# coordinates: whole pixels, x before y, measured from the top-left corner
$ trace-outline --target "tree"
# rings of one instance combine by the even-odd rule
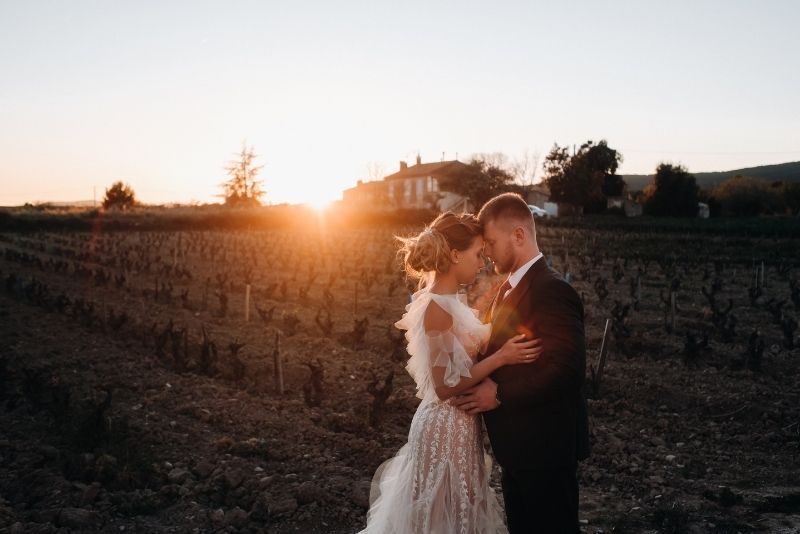
[[[229,162],[225,169],[230,179],[222,184],[224,192],[225,205],[237,207],[248,207],[261,205],[261,198],[266,194],[261,188],[262,181],[256,180],[256,176],[263,166],[254,166],[253,162],[256,156],[252,147],[248,149],[244,142],[241,151],[238,155],[238,159]]]
[[[724,215],[737,216],[753,216],[777,210],[782,199],[780,188],[772,188],[767,182],[754,178],[736,175],[720,183],[713,191],[713,195],[720,204]]]
[[[567,147],[560,147],[556,143],[544,160],[545,177],[543,181],[550,188],[550,200],[583,207],[585,211],[596,212],[605,210],[607,196],[621,196],[625,188],[625,183],[621,176],[615,174],[623,155],[609,147],[605,139],[596,144],[589,139],[573,156],[569,155]]]
[[[524,197],[526,192],[532,187],[536,176],[540,156],[538,152],[530,152],[527,148],[519,157],[512,157],[503,152],[498,151],[472,154],[470,160],[480,160],[488,167],[492,167],[500,169],[510,175],[512,179],[510,184],[506,191],[512,191],[520,194]]]
[[[479,207],[495,195],[505,192],[513,181],[512,175],[506,170],[496,164],[490,163],[479,156],[475,156],[464,166],[458,165],[441,179],[440,190],[453,192],[469,199],[473,206]]]
[[[509,156],[503,152],[497,151],[496,152],[474,153],[469,160],[479,160],[483,162],[488,166],[491,166],[509,171],[511,167]]]
[[[104,209],[117,209],[124,210],[135,206],[136,204],[135,195],[133,190],[128,184],[118,181],[112,184],[110,188],[106,189],[104,199],[102,204]]]
[[[575,180],[570,168],[571,158],[568,152],[568,147],[559,147],[557,142],[545,158],[543,165],[545,175],[543,182],[550,190],[550,200],[557,202],[562,202],[573,203],[576,205],[583,205],[584,198],[571,194],[569,184]]]
[[[782,193],[785,206],[793,215],[800,215],[800,183],[784,183]]]
[[[623,195],[627,185],[622,176],[615,174],[609,174],[604,177],[601,187],[601,191],[606,198],[611,197],[618,197]]]
[[[527,148],[520,157],[514,159],[509,168],[510,172],[514,177],[516,182],[522,187],[524,191],[529,191],[534,184],[540,160],[540,152],[530,152]]]
[[[367,177],[367,181],[377,181],[382,179],[385,176],[384,165],[378,162],[372,161],[366,164]]]
[[[653,181],[644,190],[644,212],[649,215],[664,216],[693,217],[697,215],[698,205],[698,188],[695,177],[686,170],[683,166],[666,163],[661,163],[657,168]]]

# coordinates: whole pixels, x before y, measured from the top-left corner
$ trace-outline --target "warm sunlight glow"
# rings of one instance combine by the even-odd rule
[[[334,195],[325,194],[325,191],[317,191],[312,189],[304,193],[305,199],[302,203],[320,213],[325,211],[330,207],[334,200]]]
[[[265,199],[267,204],[279,204],[284,203],[304,205],[319,212],[323,211],[336,201],[341,200],[344,190],[354,185],[355,179],[352,179],[349,184],[346,180],[337,181],[332,179],[314,177],[310,178],[294,179],[281,177],[277,177],[269,181],[266,188],[268,191]],[[318,174],[322,176],[324,171],[320,170]],[[269,180],[265,176],[265,182]]]
[[[511,2],[489,8],[481,3],[433,2],[405,3],[380,2],[366,10],[356,2],[314,2],[313,18],[304,2],[205,2],[188,12],[172,2],[108,2],[96,10],[93,2],[38,2],[7,0],[0,3],[0,110],[0,207],[50,202],[93,207],[116,180],[128,183],[143,204],[221,203],[227,165],[245,143],[253,148],[265,205],[306,204],[319,208],[341,198],[344,190],[399,172],[401,161],[411,166],[419,154],[425,163],[454,160],[468,161],[473,154],[507,153],[513,160],[526,152],[529,164],[513,164],[530,179],[542,179],[544,158],[555,143],[575,149],[588,139],[604,139],[624,156],[616,173],[646,182],[662,161],[683,165],[692,173],[736,170],[800,160],[797,135],[800,77],[786,64],[800,53],[795,21],[800,17],[800,2],[703,2],[689,9],[664,2],[633,10],[624,2],[581,2],[579,18],[556,2]],[[623,58],[626,68],[604,68],[597,58]],[[582,82],[592,78],[593,98],[583,98]],[[625,28],[625,39],[607,34],[610,26]],[[764,32],[754,39],[729,39],[750,32]],[[502,71],[504,84],[490,83]],[[653,82],[642,92],[643,79]]]
[[[327,210],[330,206],[332,202],[331,200],[319,199],[314,200],[306,202],[305,204],[313,209],[318,212],[323,212]]]

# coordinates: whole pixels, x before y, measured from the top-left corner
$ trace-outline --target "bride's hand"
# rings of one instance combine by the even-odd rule
[[[526,340],[526,334],[520,334],[508,340],[500,350],[500,358],[504,365],[511,365],[535,362],[543,351],[541,338]]]

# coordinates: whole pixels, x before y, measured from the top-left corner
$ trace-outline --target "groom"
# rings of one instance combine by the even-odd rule
[[[577,460],[588,457],[588,422],[583,388],[585,371],[585,351],[583,306],[575,290],[548,266],[537,244],[534,221],[526,202],[518,194],[506,193],[489,200],[477,215],[484,228],[485,255],[493,261],[497,273],[508,275],[489,311],[492,325],[491,336],[484,354],[493,354],[511,337],[523,333],[543,341],[543,352],[537,361],[529,365],[503,367],[453,401],[457,407],[471,414],[482,413],[495,457],[502,468],[502,484],[509,530],[512,534],[545,533],[578,533],[578,507]]]

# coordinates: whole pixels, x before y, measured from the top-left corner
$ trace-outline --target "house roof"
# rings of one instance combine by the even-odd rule
[[[386,176],[383,180],[390,180],[410,178],[422,177],[439,175],[449,171],[454,167],[459,166],[465,166],[465,164],[457,160],[428,163],[423,163],[410,166],[395,173]]]
[[[346,189],[343,191],[352,191],[357,190],[362,191],[370,189],[380,189],[384,185],[382,180],[370,181],[365,182],[360,180],[355,186]]]

